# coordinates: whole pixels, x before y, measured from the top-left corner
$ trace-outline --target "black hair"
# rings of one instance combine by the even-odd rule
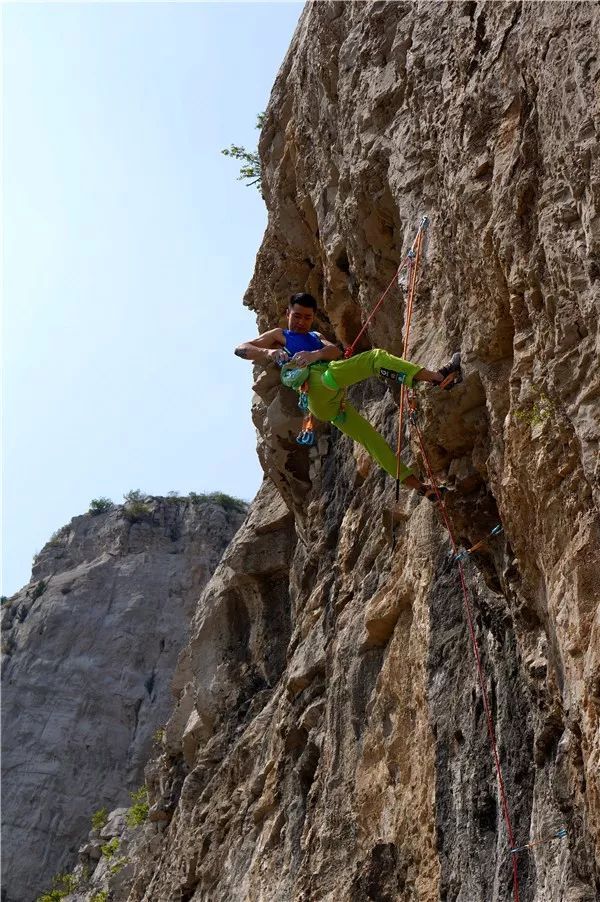
[[[294,304],[298,304],[304,307],[310,308],[316,312],[317,310],[317,303],[314,297],[310,294],[300,292],[302,293],[297,293],[291,296],[289,304],[290,309]]]

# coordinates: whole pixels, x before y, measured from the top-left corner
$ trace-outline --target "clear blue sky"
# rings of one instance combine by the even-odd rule
[[[264,107],[302,9],[302,3],[18,4],[3,6],[3,411],[3,594],[10,595],[29,581],[32,558],[56,529],[87,510],[92,497],[107,496],[120,503],[124,493],[137,487],[150,494],[221,490],[250,500],[261,481],[251,417],[251,367],[231,354],[234,345],[255,335],[255,317],[241,305],[266,223],[266,212],[258,191],[237,181],[239,165],[219,152],[232,143],[256,147],[256,116]]]

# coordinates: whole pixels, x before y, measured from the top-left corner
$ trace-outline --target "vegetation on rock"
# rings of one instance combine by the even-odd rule
[[[149,808],[147,787],[145,785],[135,792],[129,793],[134,804],[128,810],[126,818],[128,826],[133,827],[139,826],[146,821],[148,814]]]
[[[105,844],[101,846],[101,852],[104,857],[108,859],[111,859],[117,850],[119,846],[119,837],[114,837],[110,842]]]
[[[106,497],[102,497],[91,500],[88,513],[96,515],[112,510],[114,507],[112,500]]]
[[[36,902],[60,902],[60,900],[68,896],[76,890],[79,884],[77,877],[72,873],[62,873],[53,877],[53,888],[37,897]]]
[[[256,185],[262,197],[262,174],[260,158],[257,151],[247,151],[245,147],[231,144],[229,148],[221,151],[223,155],[234,158],[242,163],[238,180],[245,181],[247,186],[252,186]],[[264,112],[257,115],[257,121],[256,128],[260,130],[264,123],[265,114]]]
[[[189,497],[193,504],[202,504],[213,503],[221,506],[226,510],[235,510],[241,512],[245,512],[248,507],[248,503],[242,499],[218,491],[209,493],[200,493],[190,492]]]
[[[108,818],[108,812],[106,807],[103,807],[95,812],[92,817],[92,828],[99,831],[106,825]]]
[[[151,514],[151,509],[147,502],[148,496],[140,490],[136,489],[130,491],[124,495],[125,506],[124,515],[130,522],[134,523],[144,519]]]

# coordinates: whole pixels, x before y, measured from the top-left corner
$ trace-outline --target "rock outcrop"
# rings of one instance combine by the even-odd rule
[[[3,605],[3,758],[3,897],[10,902],[30,902],[51,883],[51,876],[75,864],[77,849],[88,832],[93,812],[129,802],[129,792],[139,788],[157,730],[164,726],[174,702],[170,685],[178,655],[186,642],[198,598],[247,512],[242,504],[193,503],[190,499],[151,498],[102,513],[76,517],[53,537],[35,561],[31,583]]]
[[[320,298],[319,327],[331,337],[348,343],[391,279],[424,213],[432,220],[410,345],[410,357],[434,368],[460,345],[465,365],[465,383],[448,395],[419,391],[419,424],[436,473],[456,489],[448,506],[460,542],[467,548],[501,522],[505,531],[465,564],[516,843],[525,844],[566,825],[567,838],[541,843],[517,858],[521,901],[595,900],[600,892],[600,626],[598,615],[599,284],[598,92],[600,9],[592,3],[321,3],[307,4],[270,98],[260,145],[269,222],[246,301],[257,313],[261,330],[277,323],[290,293],[306,288]],[[150,796],[163,824],[149,823],[123,900],[161,900],[392,900],[502,902],[513,898],[511,857],[456,569],[449,561],[449,541],[435,508],[407,493],[393,553],[383,540],[380,511],[394,496],[389,482],[347,439],[324,425],[318,448],[309,454],[294,444],[294,402],[267,372],[258,379],[254,409],[262,465],[293,513],[296,542],[288,573],[290,623],[268,647],[278,664],[253,695],[247,675],[266,668],[264,624],[285,610],[286,573],[255,573],[251,586],[241,587],[239,565],[222,573],[210,621],[199,618],[165,751],[147,769]],[[397,418],[397,397],[377,382],[353,388],[350,397],[391,439]],[[363,345],[402,349],[403,294],[397,290],[370,327]],[[260,498],[228,555],[244,557],[267,525]],[[295,540],[284,518],[274,545],[278,562]],[[223,628],[216,658],[197,653],[210,644],[215,622]],[[261,613],[227,618],[232,591],[240,610]]]
[[[567,837],[537,844],[517,858],[521,902],[594,902],[600,893],[599,351],[600,221],[598,92],[600,7],[592,3],[315,2],[307,4],[272,92],[260,145],[269,222],[246,301],[256,312],[261,330],[276,324],[291,292],[307,288],[320,298],[319,327],[329,336],[348,343],[393,276],[424,213],[432,220],[409,351],[412,358],[435,368],[461,346],[466,380],[449,394],[420,390],[418,420],[436,475],[455,489],[447,505],[459,542],[468,548],[501,522],[505,531],[464,564],[515,838],[519,846],[551,835],[564,823]],[[253,410],[266,482],[203,596],[175,677],[179,695],[159,752],[146,769],[151,814],[130,843],[127,876],[109,887],[113,902],[364,902],[508,902],[514,898],[512,860],[457,570],[438,510],[406,491],[393,550],[381,529],[381,511],[394,498],[390,480],[341,434],[325,424],[311,453],[295,445],[295,401],[269,372],[258,374]],[[349,391],[352,402],[392,439],[397,421],[397,394],[374,379]],[[361,345],[402,349],[404,296],[393,291]],[[101,878],[95,883],[76,897],[90,902]],[[411,441],[413,460],[423,467],[421,448]]]

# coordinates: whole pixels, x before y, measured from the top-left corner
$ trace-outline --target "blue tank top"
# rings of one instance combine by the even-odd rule
[[[283,332],[285,339],[285,347],[291,357],[301,351],[312,351],[321,349],[325,346],[315,332],[303,333],[297,333],[290,330],[284,329]]]

